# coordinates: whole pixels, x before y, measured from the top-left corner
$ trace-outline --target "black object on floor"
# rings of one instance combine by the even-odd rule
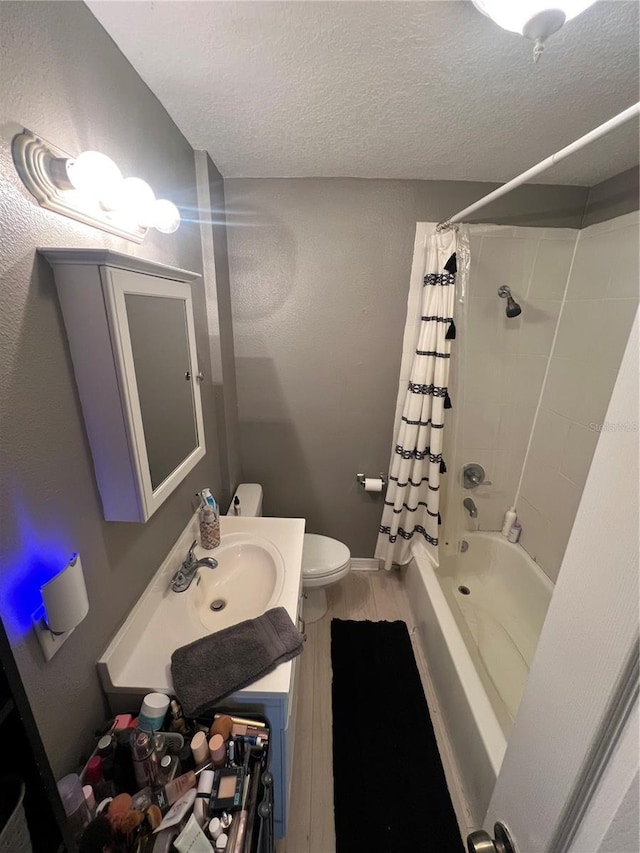
[[[461,853],[464,849],[448,790],[422,686],[406,624],[400,621],[392,622],[347,621],[334,619],[331,624],[334,794],[336,853]]]

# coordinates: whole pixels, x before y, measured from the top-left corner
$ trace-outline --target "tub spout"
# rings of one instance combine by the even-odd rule
[[[472,498],[468,497],[463,500],[463,505],[469,514],[470,518],[477,518],[478,514],[477,508]]]

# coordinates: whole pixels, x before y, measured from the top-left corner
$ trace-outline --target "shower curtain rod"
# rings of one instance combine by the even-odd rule
[[[638,102],[555,153],[540,162],[518,176],[459,212],[438,226],[437,228],[442,229],[461,221],[470,214],[525,183],[530,179],[540,174],[562,160],[640,114],[640,102]]]

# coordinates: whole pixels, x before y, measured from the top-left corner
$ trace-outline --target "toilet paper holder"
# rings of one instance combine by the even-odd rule
[[[359,473],[356,475],[356,479],[360,486],[364,489],[365,485],[365,481],[367,478],[365,474]],[[385,474],[381,472],[379,476],[382,482],[382,488],[385,489],[387,485],[387,478]]]

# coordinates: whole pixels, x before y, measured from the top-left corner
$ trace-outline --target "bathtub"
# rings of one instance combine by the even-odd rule
[[[421,543],[412,544],[412,559],[403,572],[417,631],[430,671],[438,699],[440,712],[449,737],[474,823],[481,826],[498,775],[552,593],[553,584],[519,544],[510,544],[500,533],[478,532],[464,534],[469,546],[465,553],[442,558],[440,567],[435,569]]]

